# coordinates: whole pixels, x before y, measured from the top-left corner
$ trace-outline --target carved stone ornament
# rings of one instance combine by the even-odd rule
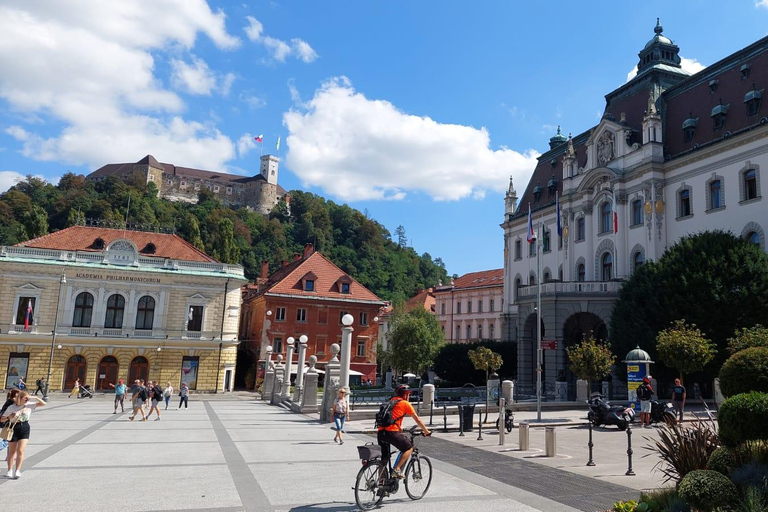
[[[592,201],[585,201],[582,206],[582,210],[587,214],[591,214],[593,210],[593,205]]]
[[[597,158],[599,165],[605,165],[609,162],[614,159],[614,137],[612,133],[606,130],[600,137],[597,144]]]

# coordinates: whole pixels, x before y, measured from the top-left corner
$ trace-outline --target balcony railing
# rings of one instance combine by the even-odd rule
[[[547,295],[591,295],[616,296],[624,281],[580,281],[578,282],[549,282],[541,284],[541,290],[542,296]],[[531,285],[529,286],[523,286],[518,289],[518,299],[535,297],[537,293],[537,285]]]
[[[148,329],[136,329],[131,327],[113,328],[106,328],[102,326],[92,325],[88,327],[78,327],[59,325],[56,329],[56,335],[63,338],[70,337],[86,337],[135,339],[174,340],[187,339],[210,340],[219,340],[223,337],[221,331],[191,331],[184,329],[166,329],[162,328]],[[10,323],[0,327],[0,333],[12,335],[31,336],[51,336],[53,329],[51,324],[30,325],[26,331],[23,324]],[[223,334],[224,339],[230,340],[238,338],[237,333],[226,331]]]
[[[37,325],[29,325],[26,329],[24,324],[13,324],[9,330],[9,333],[24,334],[37,334]]]

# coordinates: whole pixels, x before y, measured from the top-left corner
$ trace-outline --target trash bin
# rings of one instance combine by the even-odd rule
[[[459,409],[460,419],[463,423],[463,431],[465,432],[472,431],[473,429],[474,412],[475,406],[474,404],[467,404],[463,405],[459,405]]]

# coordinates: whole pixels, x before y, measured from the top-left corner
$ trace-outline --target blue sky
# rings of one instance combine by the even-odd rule
[[[619,2],[314,2],[163,0],[111,3],[88,0],[61,2],[0,2],[0,189],[5,190],[21,175],[35,174],[54,182],[66,171],[88,173],[106,163],[135,161],[149,153],[165,163],[243,174],[255,174],[261,149],[252,136],[264,133],[263,151],[274,153],[276,138],[282,137],[280,183],[287,189],[304,189],[367,212],[391,231],[402,224],[416,251],[442,258],[451,274],[502,267],[503,196],[511,175],[520,194],[556,126],[575,135],[595,125],[604,107],[604,95],[626,81],[659,16],[666,34],[679,46],[687,68],[696,71],[767,35],[768,0],[648,2],[630,4]]]

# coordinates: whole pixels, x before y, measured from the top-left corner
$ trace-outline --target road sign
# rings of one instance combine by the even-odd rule
[[[541,342],[541,346],[542,350],[556,350],[557,348],[557,344],[556,340],[552,339],[542,339]]]

